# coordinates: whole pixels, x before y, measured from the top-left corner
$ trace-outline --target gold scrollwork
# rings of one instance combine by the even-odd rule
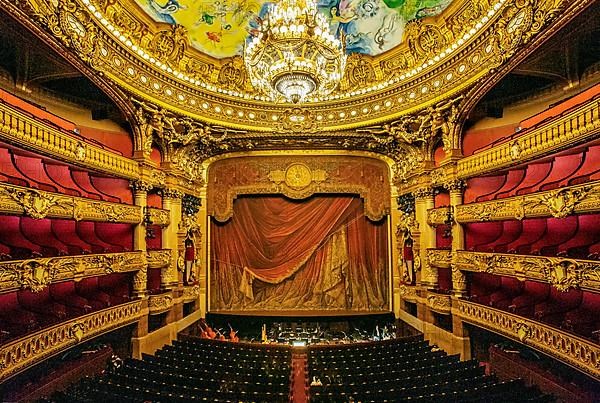
[[[147,251],[147,257],[148,267],[153,268],[162,268],[168,266],[171,261],[172,252],[171,249],[163,249],[161,250],[151,250]]]
[[[121,253],[86,255],[32,259],[0,262],[0,293],[20,288],[38,292],[53,282],[77,279],[85,277],[101,275],[116,272],[135,271],[144,268],[146,263],[140,252],[127,252]]]
[[[450,215],[451,210],[450,207],[438,207],[440,208],[430,209],[427,212],[427,220],[428,224],[434,226],[447,224],[448,218]]]
[[[157,314],[162,313],[168,310],[172,307],[174,303],[174,299],[172,293],[163,293],[165,294],[152,295],[149,297],[148,302],[149,314]]]
[[[183,288],[183,293],[182,298],[184,302],[191,302],[198,299],[200,295],[200,287],[199,285],[195,285],[193,286],[188,286]]]
[[[520,280],[526,279],[547,282],[561,292],[574,288],[582,288],[597,292],[600,291],[600,263],[596,261],[539,256],[457,251],[453,257],[453,264],[461,270],[468,271],[484,272],[492,274],[515,277]]]
[[[71,347],[75,344],[103,333],[136,321],[143,315],[142,302],[138,300],[109,308],[73,319],[15,340],[0,347],[0,371],[0,382],[38,363],[59,352]]]
[[[451,250],[441,249],[427,249],[427,258],[429,265],[434,266],[432,267],[448,268],[450,267],[453,259],[452,252]]]
[[[430,293],[427,297],[427,304],[429,308],[436,312],[444,314],[450,314],[451,309],[452,305],[450,296],[446,295],[434,294]]]
[[[400,297],[405,300],[406,300],[410,302],[414,302],[417,300],[417,296],[416,287],[412,286],[408,286],[403,284],[398,288]]]
[[[149,207],[148,210],[150,220],[153,224],[161,226],[168,226],[170,222],[170,212],[164,209],[154,208]]]
[[[600,379],[600,347],[594,343],[546,324],[524,318],[514,314],[464,300],[457,300],[456,315],[466,322],[488,329],[526,344],[579,369],[596,379]]]

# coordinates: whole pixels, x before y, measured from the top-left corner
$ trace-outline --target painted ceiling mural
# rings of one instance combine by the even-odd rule
[[[272,1],[256,0],[135,0],[155,21],[182,25],[187,29],[191,44],[200,51],[217,58],[229,57],[242,54],[243,45],[247,39],[256,34],[260,21],[265,15]],[[331,32],[339,36],[342,31],[346,34],[347,52],[374,55],[382,53],[398,45],[402,40],[405,25],[412,20],[439,15],[453,0],[318,0],[319,10],[329,19]]]

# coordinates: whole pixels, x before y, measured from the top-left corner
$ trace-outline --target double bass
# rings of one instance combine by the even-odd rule
[[[215,339],[216,338],[216,334],[212,328],[207,324],[204,322],[200,322],[200,325],[203,333],[205,333],[206,337],[207,338],[211,339]]]

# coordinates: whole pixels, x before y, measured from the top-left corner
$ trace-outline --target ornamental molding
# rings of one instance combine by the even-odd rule
[[[156,208],[148,207],[149,218],[152,224],[164,227],[168,226],[170,223],[170,211],[165,209]]]
[[[460,160],[457,164],[457,172],[458,178],[463,179],[482,175],[504,169],[535,159],[562,151],[571,147],[576,144],[583,143],[596,138],[600,132],[600,100],[592,100],[553,119],[538,127],[534,127],[526,130],[517,138],[510,142],[503,143]]]
[[[0,293],[24,289],[39,292],[52,283],[70,280],[79,280],[86,277],[98,276],[112,273],[145,270],[146,262],[141,252],[127,252],[123,253],[116,253],[43,258],[0,262]]]
[[[450,268],[452,263],[453,257],[452,251],[448,249],[449,250],[443,249],[427,249],[427,259],[430,266],[441,268]]]
[[[448,218],[452,216],[452,211],[451,207],[448,206],[444,207],[440,207],[427,210],[427,223],[430,225],[435,226],[448,224]]]
[[[183,291],[182,298],[183,302],[187,303],[195,301],[200,297],[200,286],[198,285],[194,285],[192,286],[187,286],[183,287]]]
[[[172,250],[170,249],[163,249],[161,250],[148,250],[146,253],[146,257],[148,264],[148,268],[163,268],[168,266],[171,262]]]
[[[427,306],[432,310],[438,313],[445,314],[451,314],[452,303],[450,295],[437,294],[429,293],[426,298]]]
[[[522,281],[527,280],[546,282],[561,292],[565,292],[571,289],[581,289],[600,293],[600,262],[596,261],[553,257],[475,252],[463,251],[458,251],[454,253],[453,265],[462,271],[481,272],[490,274],[514,277]]]
[[[317,155],[274,156],[249,156],[241,158],[234,157],[218,160],[209,165],[208,172],[207,214],[222,222],[226,221],[233,215],[233,200],[242,195],[273,194],[281,194],[294,199],[304,199],[316,193],[358,194],[364,200],[365,216],[374,221],[378,221],[390,212],[391,197],[390,193],[389,168],[386,163],[378,159],[359,156]]]
[[[17,18],[23,20],[29,18],[92,68],[129,92],[158,104],[167,105],[212,124],[220,124],[226,120],[231,127],[261,131],[273,131],[286,106],[263,101],[253,92],[242,64],[234,58],[218,60],[207,57],[190,46],[184,28],[156,23],[143,15],[132,0],[121,2],[98,0],[71,0],[64,2],[47,2],[39,0],[22,0],[18,8],[6,0],[2,0],[4,6]],[[368,120],[371,125],[395,119],[411,110],[416,110],[448,98],[494,71],[557,21],[562,23],[574,14],[569,8],[582,8],[581,2],[562,0],[543,2],[528,0],[516,2],[502,0],[494,5],[487,0],[454,2],[440,16],[411,22],[406,26],[404,43],[378,57],[357,57],[356,62],[348,63],[346,73],[338,91],[327,102],[327,108],[317,105],[310,108],[323,130],[358,127]],[[369,83],[357,87],[356,82]]]
[[[409,286],[402,284],[398,289],[399,294],[402,299],[407,301],[410,302],[417,302],[418,297],[417,292],[417,288],[414,286]]]
[[[590,341],[542,323],[490,307],[463,300],[458,300],[456,308],[451,311],[464,321],[506,336],[538,350],[571,366],[600,381],[600,346]]]
[[[174,299],[172,293],[168,292],[163,294],[154,295],[150,295],[148,299],[148,305],[149,313],[152,315],[163,313],[167,311],[173,307],[174,303]]]
[[[580,185],[576,185],[548,191],[532,193],[525,195],[505,198],[483,202],[459,205],[455,207],[455,218],[458,223],[465,223],[487,221],[498,221],[502,220],[547,217],[563,218],[573,214],[590,213],[600,211],[600,180]]]
[[[5,103],[0,103],[0,140],[12,144],[16,144],[44,155],[50,156],[62,161],[128,179],[137,179],[139,175],[139,167],[137,162],[92,144],[84,143],[80,140],[53,126],[37,119]]]
[[[143,308],[141,300],[130,302],[79,317],[23,337],[0,347],[0,381],[4,381],[42,361],[81,342],[92,338],[101,334],[137,321],[146,313]]]
[[[76,197],[3,183],[0,186],[0,213],[14,215],[25,215],[35,219],[52,218],[58,218],[73,219],[77,221],[105,221],[136,224],[142,221],[141,207],[116,203],[99,201]]]

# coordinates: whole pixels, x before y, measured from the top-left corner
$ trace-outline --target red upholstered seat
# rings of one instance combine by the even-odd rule
[[[576,173],[572,177],[568,179],[568,185],[574,185],[581,184],[587,182],[591,180],[593,175],[597,175],[600,171],[600,146],[591,146],[587,151],[584,157],[584,161],[582,165]]]
[[[76,223],[76,231],[78,236],[87,244],[91,245],[91,249],[93,253],[106,253],[112,250],[112,245],[105,242],[98,237],[95,232],[95,226],[93,222],[84,221]]]
[[[131,290],[131,279],[132,273],[114,273],[109,275],[98,277],[98,286],[100,290],[110,295],[111,303],[113,305],[121,304],[130,300]]]
[[[527,166],[527,171],[525,176],[523,180],[519,186],[514,189],[514,193],[512,192],[509,193],[510,196],[527,194],[536,191],[539,185],[544,182],[552,170],[552,161],[546,161],[548,162],[532,163]]]
[[[502,187],[505,182],[505,174],[501,174],[497,176],[493,176],[473,178],[467,180],[467,186],[464,195],[464,203],[470,203],[479,201],[481,197],[485,197],[486,195],[493,194]]]
[[[578,171],[582,165],[584,160],[584,153],[582,152],[572,154],[559,156],[555,157],[553,168],[551,172],[540,187],[542,191],[554,189],[564,186],[568,183],[568,179]]]
[[[533,317],[535,305],[544,301],[548,298],[550,290],[549,284],[532,281],[525,281],[522,292],[521,294],[512,299],[511,303],[508,308],[511,312],[528,317]]]
[[[489,251],[499,253],[508,253],[508,245],[518,239],[522,232],[523,226],[522,222],[517,220],[513,220],[509,221],[504,221],[502,234],[493,244],[488,247]]]
[[[575,333],[580,334],[586,337],[592,337],[592,333],[600,329],[600,295],[584,291],[581,304],[578,308],[565,313],[564,320],[561,326]]]
[[[103,291],[99,288],[98,281],[98,277],[90,277],[83,279],[76,284],[76,290],[79,295],[89,300],[97,302],[102,308],[108,307],[112,305],[111,296],[107,293]]]
[[[0,171],[5,178],[7,178],[8,183],[21,186],[38,188],[34,183],[30,183],[30,180],[19,171],[15,167],[12,160],[11,155],[8,149],[0,147]]]
[[[99,192],[103,194],[112,201],[129,204],[133,204],[133,195],[128,181],[126,180],[115,178],[108,178],[95,176],[91,176],[91,183]]]
[[[34,243],[25,238],[21,233],[20,224],[20,217],[14,216],[2,216],[2,225],[0,225],[0,242],[9,247],[11,251],[10,254],[13,259],[24,259],[36,256],[38,257],[43,255],[41,246]]]
[[[576,234],[572,237],[567,242],[561,243],[558,247],[557,255],[562,256],[566,256],[580,259],[584,259],[588,258],[590,245],[591,246],[600,241],[600,215],[596,214],[591,215],[581,215],[577,216],[578,225]]]
[[[551,287],[548,299],[535,305],[534,312],[534,317],[539,320],[558,326],[563,320],[564,314],[567,312],[577,308],[581,303],[583,294],[581,290],[575,289],[570,289],[569,291],[565,292],[558,291],[555,287]]]
[[[65,193],[65,191],[62,187],[58,186],[47,176],[41,158],[32,157],[20,155],[17,153],[13,152],[12,158],[16,168],[18,170],[32,182],[36,183],[40,189],[52,192],[56,192]]]
[[[525,177],[526,173],[526,169],[515,169],[510,171],[509,171],[506,177],[506,181],[502,188],[497,191],[493,196],[493,200],[494,199],[504,198],[510,196],[515,189],[520,185]]]
[[[35,313],[43,320],[43,326],[60,322],[66,319],[69,315],[68,308],[64,305],[56,302],[51,298],[49,287],[47,287],[37,293],[29,290],[22,290],[17,293],[19,303],[23,308]]]
[[[39,220],[28,217],[21,217],[20,226],[22,236],[28,239],[33,243],[39,245],[42,249],[44,256],[55,256],[68,255],[69,251],[67,246],[56,238],[51,227],[51,219],[39,219]]]
[[[2,333],[4,339],[12,338],[38,329],[40,326],[37,315],[34,313],[22,308],[18,301],[16,291],[4,294],[0,294],[0,333]]]
[[[77,294],[73,280],[50,285],[50,293],[53,300],[67,306],[72,316],[77,316],[86,314],[92,311],[95,308],[91,302]],[[96,303],[97,309],[101,309],[102,307],[97,305]]]
[[[90,177],[88,172],[84,171],[78,170],[71,168],[71,177],[76,184],[85,192],[87,193],[86,197],[99,200],[105,200],[101,194],[94,188],[90,181]]]
[[[112,252],[122,252],[131,251],[133,247],[133,232],[131,224],[99,222],[94,222],[94,230],[97,237],[110,246],[109,250]]]
[[[50,179],[55,183],[63,188],[65,193],[73,196],[88,197],[88,193],[82,190],[73,180],[68,166],[64,165],[55,164],[44,161],[44,168],[49,179]]]
[[[77,231],[76,222],[72,220],[67,220],[53,219],[51,222],[51,228],[54,235],[67,246],[70,255],[78,255],[91,253],[93,249],[91,245],[84,241],[78,236]]]
[[[577,231],[578,221],[576,216],[570,216],[563,218],[548,218],[546,222],[546,233],[543,238],[540,239],[531,245],[531,253],[546,256],[556,256],[558,252],[558,248],[560,244],[565,243],[575,235]]]
[[[533,219],[526,219],[522,221],[522,228],[521,235],[514,241],[506,245],[506,249],[509,253],[530,254],[532,245],[546,235],[546,218],[537,218]]]
[[[481,304],[489,305],[491,294],[492,294],[501,288],[501,277],[485,273],[474,273],[470,275],[470,298],[474,301]]]
[[[481,251],[487,245],[493,244],[501,236],[503,229],[503,222],[481,222],[479,223],[472,223],[465,225],[465,245],[468,250]]]
[[[507,277],[502,277],[500,289],[491,294],[489,298],[489,305],[499,309],[507,310],[512,303],[512,299],[519,295],[523,288],[523,283],[515,278]]]

